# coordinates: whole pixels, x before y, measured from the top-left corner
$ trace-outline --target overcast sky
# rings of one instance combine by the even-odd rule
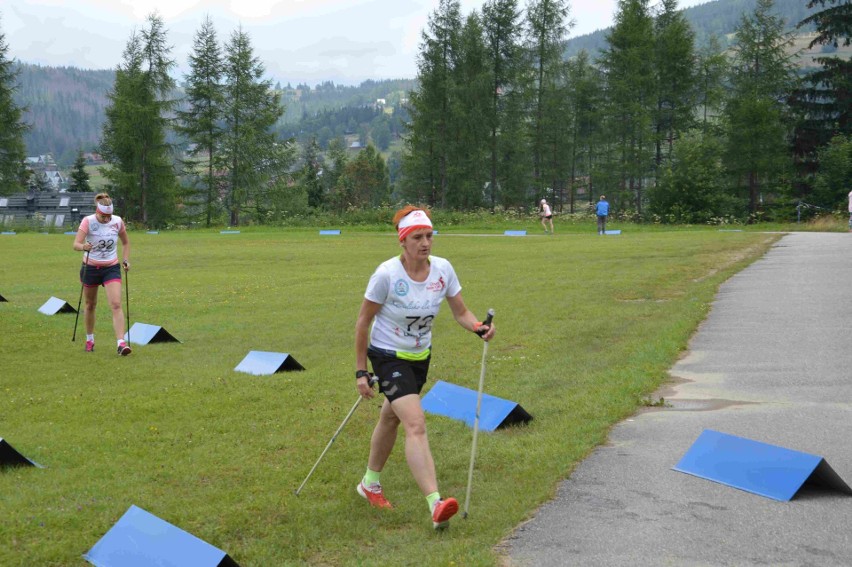
[[[250,37],[256,54],[264,64],[269,77],[282,82],[315,84],[329,79],[340,84],[357,84],[366,79],[410,78],[416,77],[416,59],[422,31],[439,0],[0,0],[0,31],[5,34],[10,57],[23,62],[54,66],[71,66],[90,69],[114,69],[120,62],[122,52],[134,28],[141,29],[148,15],[156,11],[163,17],[179,72],[185,72],[194,35],[207,13],[211,16],[222,44],[239,25]],[[610,26],[617,0],[572,0],[571,17],[575,23],[568,36],[582,35]],[[461,0],[462,14],[480,9],[485,0]],[[707,0],[681,0],[681,7],[695,6]],[[527,0],[519,0],[519,6],[526,6]]]

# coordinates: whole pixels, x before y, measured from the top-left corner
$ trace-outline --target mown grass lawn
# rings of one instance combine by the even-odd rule
[[[101,292],[94,354],[83,353],[82,320],[77,342],[71,343],[74,315],[44,316],[36,310],[52,295],[77,305],[79,253],[71,251],[72,236],[29,233],[0,237],[0,294],[10,301],[0,305],[0,436],[45,469],[21,468],[0,471],[0,565],[84,565],[84,553],[134,504],[226,551],[242,566],[315,565],[494,565],[500,558],[495,546],[553,494],[557,483],[667,378],[665,374],[707,312],[718,284],[762,254],[779,236],[748,232],[646,230],[599,238],[592,232],[523,237],[476,236],[461,226],[436,236],[432,253],[451,259],[461,280],[466,304],[481,317],[493,306],[498,333],[489,350],[485,392],[520,403],[535,418],[529,425],[480,435],[469,518],[455,520],[446,534],[433,533],[425,504],[405,464],[401,437],[382,478],[394,511],[371,510],[353,490],[366,465],[369,437],[381,401],[363,402],[299,497],[293,494],[357,397],[354,385],[353,327],[367,281],[377,264],[400,251],[391,232],[344,232],[339,236],[319,236],[316,230],[249,230],[225,236],[216,231],[132,233],[132,269],[129,275],[131,321],[164,326],[183,343],[136,346],[131,357],[117,358],[105,298]],[[436,324],[430,384],[439,379],[477,389],[483,343],[456,325],[446,306]],[[459,422],[430,415],[427,420],[442,493],[464,500],[472,430]],[[260,377],[232,371],[249,350],[289,352],[308,370]]]

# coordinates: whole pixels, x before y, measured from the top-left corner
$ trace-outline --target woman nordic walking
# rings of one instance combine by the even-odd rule
[[[550,227],[549,235],[554,233],[552,217],[552,209],[546,201],[546,199],[541,199],[539,213],[541,217],[541,223],[545,230],[546,235],[548,232],[547,224],[549,221]]]
[[[127,272],[130,268],[129,260],[130,245],[125,225],[122,219],[113,213],[112,199],[105,192],[95,196],[96,212],[82,220],[73,245],[74,250],[85,252],[80,274],[85,296],[84,323],[86,330],[86,352],[93,352],[95,343],[94,334],[98,287],[104,286],[112,314],[112,318],[117,344],[118,355],[125,356],[131,354],[131,349],[124,340],[125,326],[121,302],[121,267],[119,263],[117,251],[117,241],[121,240],[123,260],[122,264]]]
[[[455,319],[463,328],[481,335],[484,340],[491,340],[496,328],[483,325],[466,307],[460,293],[462,289],[452,265],[445,259],[431,255],[433,229],[428,211],[409,205],[398,211],[393,218],[403,253],[381,264],[370,278],[355,328],[356,368],[356,384],[360,395],[368,399],[374,397],[367,365],[368,358],[378,379],[379,391],[385,395],[378,422],[372,434],[367,470],[356,491],[374,507],[391,508],[380,483],[380,475],[395,443],[400,423],[405,431],[405,453],[408,466],[427,502],[434,529],[447,528],[449,519],[458,511],[458,501],[439,494],[434,463],[428,441],[420,393],[426,381],[431,357],[431,330],[442,301],[445,297]]]

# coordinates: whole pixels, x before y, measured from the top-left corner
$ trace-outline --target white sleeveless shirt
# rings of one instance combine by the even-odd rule
[[[108,266],[118,263],[117,244],[120,234],[126,234],[125,226],[122,219],[118,215],[113,215],[108,223],[100,223],[95,214],[85,216],[78,229],[86,232],[86,241],[91,243],[93,247],[88,255],[88,264],[98,266]],[[84,252],[84,263],[86,259],[86,253]]]
[[[413,354],[425,353],[431,346],[432,323],[445,297],[456,297],[462,289],[452,265],[444,258],[430,256],[430,273],[424,282],[416,282],[408,276],[399,257],[395,257],[382,263],[370,278],[365,295],[365,299],[382,305],[373,323],[370,339],[372,345],[382,349]]]

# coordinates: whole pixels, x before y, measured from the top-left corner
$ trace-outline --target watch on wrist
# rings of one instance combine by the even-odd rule
[[[356,380],[362,378],[366,378],[369,380],[370,376],[370,373],[366,370],[356,370],[355,374],[356,378]]]

